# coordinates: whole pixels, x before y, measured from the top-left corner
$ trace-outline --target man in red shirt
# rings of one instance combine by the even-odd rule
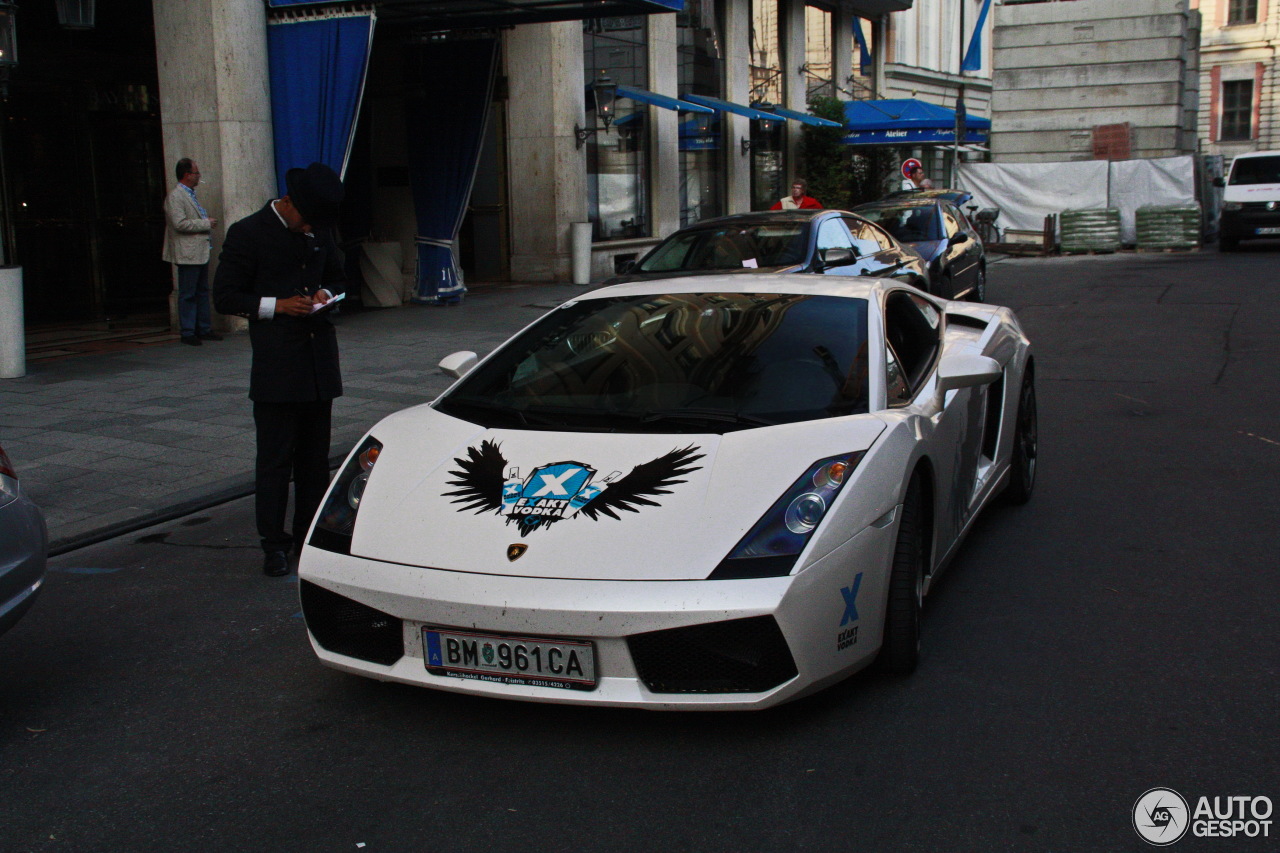
[[[791,195],[781,199],[772,206],[770,210],[813,209],[823,209],[823,205],[814,198],[806,195],[807,183],[802,179],[796,179],[791,185]]]

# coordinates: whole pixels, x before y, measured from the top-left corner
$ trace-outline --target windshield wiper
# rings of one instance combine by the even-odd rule
[[[447,413],[453,408],[471,409],[493,414],[512,417],[522,426],[528,427],[529,423],[526,417],[520,410],[500,404],[480,400],[461,398],[446,398],[436,405]]]

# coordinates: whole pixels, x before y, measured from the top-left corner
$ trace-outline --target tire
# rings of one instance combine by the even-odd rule
[[[877,668],[882,671],[897,674],[910,674],[917,666],[920,649],[920,621],[922,608],[925,552],[924,543],[922,492],[919,478],[913,478],[904,500],[890,577],[882,646],[877,659]]]
[[[1033,374],[1029,369],[1024,376],[1019,395],[1009,481],[1005,494],[1008,501],[1016,506],[1029,502],[1036,480],[1038,448],[1038,418]]]
[[[1220,237],[1218,243],[1219,252],[1232,252],[1237,251],[1239,247],[1239,243],[1238,239]]]
[[[976,281],[974,287],[967,296],[967,300],[973,302],[981,303],[986,301],[986,273],[985,266],[980,265]]]

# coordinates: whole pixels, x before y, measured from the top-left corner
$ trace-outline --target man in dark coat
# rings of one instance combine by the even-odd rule
[[[290,547],[299,548],[327,487],[332,400],[342,394],[336,333],[325,305],[343,290],[341,264],[332,234],[343,195],[341,180],[330,167],[315,162],[305,169],[290,169],[286,175],[287,194],[232,225],[226,233],[213,288],[215,306],[219,312],[248,318],[252,352],[250,391],[257,434],[256,485],[256,519],[264,554],[264,573],[273,576],[288,575]],[[290,476],[295,483],[292,534],[285,530]]]

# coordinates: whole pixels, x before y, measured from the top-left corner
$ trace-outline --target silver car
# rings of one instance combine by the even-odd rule
[[[48,548],[47,530],[41,511],[22,493],[14,467],[0,446],[0,635],[10,629],[33,603],[44,581]]]

